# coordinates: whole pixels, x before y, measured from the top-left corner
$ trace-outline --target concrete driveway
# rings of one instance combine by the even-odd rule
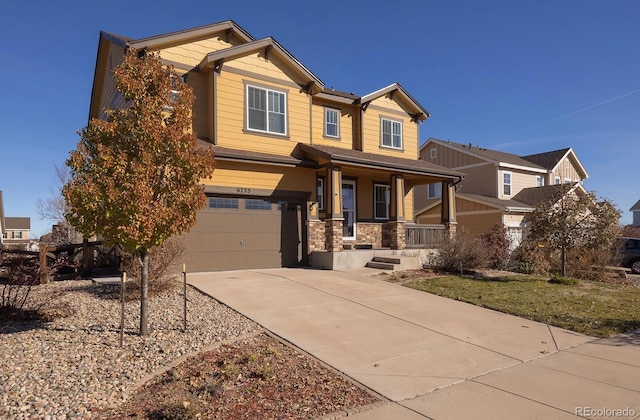
[[[252,319],[266,328],[389,399],[389,404],[354,415],[355,419],[404,419],[421,418],[444,419],[557,419],[577,417],[640,418],[640,332],[602,340],[392,284],[372,277],[376,270],[330,271],[299,269],[267,269],[188,274],[189,283]]]

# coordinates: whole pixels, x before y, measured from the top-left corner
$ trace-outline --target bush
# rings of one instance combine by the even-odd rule
[[[572,277],[591,280],[604,280],[607,276],[607,267],[615,258],[616,251],[609,249],[590,249],[586,248],[574,249],[567,251],[567,274]]]
[[[511,257],[511,267],[514,271],[525,274],[542,275],[547,275],[550,271],[551,267],[545,255],[544,248],[540,248],[537,243],[525,240],[522,244],[515,249]]]
[[[177,286],[176,278],[182,270],[182,259],[185,253],[184,239],[181,237],[172,237],[165,241],[163,245],[151,248],[149,252],[149,295],[152,296],[160,294]],[[127,299],[139,299],[140,293],[141,265],[138,260],[119,248],[118,254],[121,258],[122,264],[121,270],[127,273],[128,280],[127,285]]]
[[[1,290],[0,299],[0,319],[5,320],[9,320],[20,319],[37,316],[37,311],[27,310],[26,309],[32,287],[40,283],[39,272],[39,264],[37,256],[15,252],[4,251],[0,264],[0,286]]]
[[[486,256],[482,242],[479,238],[460,232],[450,238],[446,236],[437,244],[436,248],[438,252],[433,261],[435,267],[444,271],[453,272],[458,272],[462,270],[473,270],[482,267],[486,260]]]
[[[482,242],[485,249],[487,259],[491,268],[502,270],[508,268],[511,251],[510,250],[511,243],[506,226],[501,223],[497,223],[488,231],[482,234],[481,237]]]

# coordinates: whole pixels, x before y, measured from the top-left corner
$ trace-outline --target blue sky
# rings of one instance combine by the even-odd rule
[[[6,216],[30,216],[33,237],[50,231],[50,222],[41,220],[34,210],[37,198],[50,198],[55,164],[62,165],[78,141],[77,131],[86,125],[100,29],[136,39],[231,19],[257,38],[272,36],[330,87],[363,95],[398,81],[433,115],[421,127],[422,142],[432,136],[522,155],[573,147],[590,176],[584,187],[614,202],[623,212],[622,224],[632,223],[628,209],[640,198],[640,25],[640,1],[619,0],[455,1],[288,1],[185,2],[151,1],[33,1],[5,3],[0,21],[2,99],[0,103],[0,140],[2,144],[0,188],[3,192]]]

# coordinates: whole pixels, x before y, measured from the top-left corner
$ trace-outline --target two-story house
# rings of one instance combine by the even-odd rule
[[[504,223],[516,245],[521,238],[525,225],[524,218],[537,204],[556,196],[558,185],[569,183],[574,190],[578,189],[584,191],[582,182],[588,175],[574,151],[570,148],[526,156],[522,156],[484,148],[470,144],[464,144],[429,138],[420,149],[420,156],[423,160],[465,173],[465,178],[457,187],[455,204],[457,215],[458,229],[473,234],[480,234],[487,231],[497,223]],[[416,222],[425,224],[438,222],[441,191],[441,183],[415,187],[415,206]]]
[[[363,96],[327,88],[321,80],[273,38],[255,39],[232,20],[141,39],[133,39],[104,32],[100,33],[89,118],[104,118],[104,109],[126,106],[116,89],[111,71],[121,62],[126,48],[158,52],[165,64],[173,66],[194,91],[193,128],[203,147],[212,147],[216,156],[216,168],[211,178],[202,180],[208,198],[207,207],[198,213],[196,225],[185,236],[189,271],[201,271],[305,265],[332,269],[349,264],[348,249],[364,248],[402,250],[405,246],[405,223],[413,220],[413,188],[436,182],[445,184],[445,206],[437,222],[451,227],[455,221],[453,184],[461,180],[461,173],[418,159],[419,125],[430,116],[426,109],[399,84],[395,83]]]
[[[30,243],[30,217],[4,217],[4,246],[22,245],[26,245]]]

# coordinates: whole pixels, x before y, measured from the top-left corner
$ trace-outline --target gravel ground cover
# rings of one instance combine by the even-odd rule
[[[149,317],[150,336],[143,338],[138,336],[139,320],[139,301],[131,301],[126,304],[124,347],[120,348],[120,302],[112,296],[118,293],[118,286],[101,286],[87,280],[59,282],[33,287],[31,301],[38,302],[52,295],[58,295],[45,306],[50,312],[73,312],[70,316],[57,318],[49,323],[27,322],[3,322],[0,327],[0,419],[42,419],[92,418],[92,411],[123,404],[136,382],[181,356],[195,352],[219,342],[259,331],[259,326],[236,312],[193,289],[188,288],[188,330],[183,332],[183,295],[180,288],[151,298]]]

